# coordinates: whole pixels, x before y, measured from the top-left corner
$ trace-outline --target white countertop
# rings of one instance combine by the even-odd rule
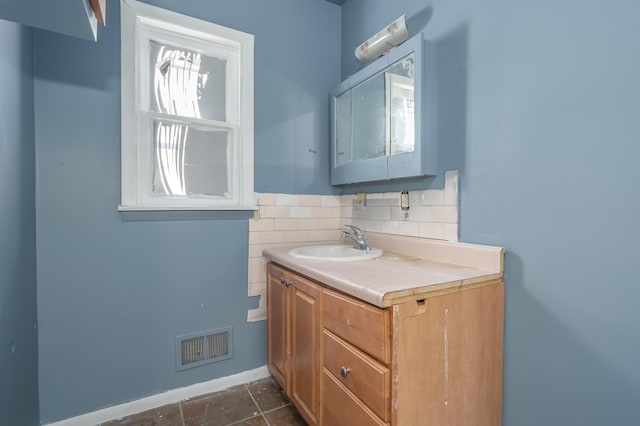
[[[504,248],[447,242],[402,236],[367,233],[370,245],[384,250],[386,254],[375,259],[351,262],[339,262],[310,260],[295,258],[287,255],[291,247],[264,249],[263,256],[267,259],[338,290],[380,307],[387,307],[399,303],[428,297],[434,293],[458,291],[464,287],[482,285],[490,281],[499,281],[503,274],[503,262]]]

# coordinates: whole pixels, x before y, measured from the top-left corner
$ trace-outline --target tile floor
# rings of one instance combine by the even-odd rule
[[[201,396],[105,423],[100,426],[114,425],[131,426],[226,426],[233,425],[278,426],[306,426],[306,422],[301,418],[294,407],[284,395],[280,388],[272,378],[269,378],[234,387],[218,392]]]

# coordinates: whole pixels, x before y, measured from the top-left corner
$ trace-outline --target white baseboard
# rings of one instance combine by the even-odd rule
[[[181,388],[174,389],[166,392],[121,404],[52,423],[46,424],[50,426],[79,426],[96,425],[152,409],[209,393],[219,391],[234,386],[265,378],[270,376],[266,365],[258,368],[196,384]]]

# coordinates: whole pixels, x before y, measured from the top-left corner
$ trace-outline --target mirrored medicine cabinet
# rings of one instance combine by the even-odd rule
[[[331,183],[336,185],[430,175],[435,175],[437,155],[437,93],[436,50],[434,44],[424,40],[422,34],[418,34],[392,50],[343,82],[331,94],[331,125],[332,152]]]

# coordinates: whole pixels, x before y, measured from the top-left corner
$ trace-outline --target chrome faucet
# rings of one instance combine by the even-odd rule
[[[341,237],[344,238],[346,237],[352,240],[354,249],[369,251],[370,249],[369,245],[361,229],[355,226],[351,225],[343,225],[346,227],[350,228],[352,232],[347,231],[343,230],[341,233]]]

